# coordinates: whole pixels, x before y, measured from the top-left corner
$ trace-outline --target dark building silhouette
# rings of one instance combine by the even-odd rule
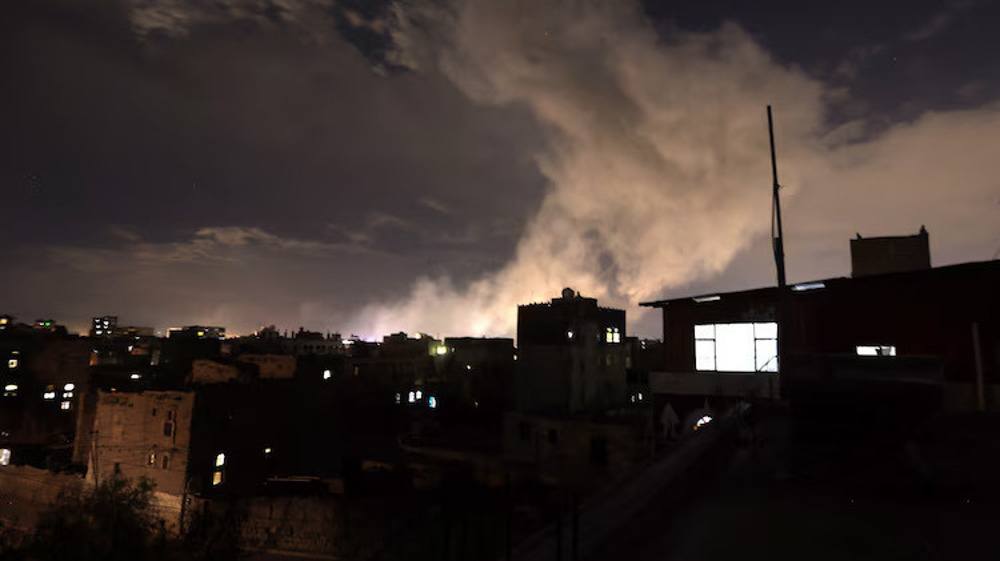
[[[516,405],[520,410],[570,412],[607,409],[625,403],[627,393],[625,357],[626,326],[624,310],[599,307],[596,299],[583,297],[567,287],[560,297],[547,302],[518,306],[518,357],[516,390]]]
[[[852,264],[852,277],[929,269],[931,266],[928,231],[921,225],[920,233],[910,236],[891,236],[863,238],[859,233],[855,239],[850,240],[850,245]]]
[[[1000,260],[917,270],[812,281],[782,288],[772,287],[692,298],[678,298],[642,304],[662,309],[664,330],[664,371],[651,374],[650,383],[660,409],[668,402],[684,417],[694,418],[706,404],[717,409],[739,397],[786,398],[815,406],[839,393],[839,405],[883,409],[1000,409],[1000,291]]]

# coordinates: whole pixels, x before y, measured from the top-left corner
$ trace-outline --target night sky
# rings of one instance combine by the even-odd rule
[[[9,0],[0,4],[0,311],[27,321],[46,316],[83,331],[92,315],[116,314],[124,324],[168,327],[201,322],[244,333],[266,324],[372,336],[400,330],[441,335],[513,335],[516,304],[551,299],[566,285],[628,310],[633,333],[660,337],[658,317],[635,307],[638,301],[774,284],[769,242],[771,185],[765,106],[774,105],[789,281],[849,275],[849,237],[912,234],[927,225],[934,265],[989,260],[1000,252],[1000,4],[981,1],[935,2],[614,2],[519,0],[334,1],[310,0]]]

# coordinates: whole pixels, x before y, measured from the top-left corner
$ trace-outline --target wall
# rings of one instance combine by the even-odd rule
[[[237,361],[257,365],[260,379],[290,379],[294,377],[296,369],[296,361],[295,357],[288,355],[264,354],[244,354],[237,357]]]
[[[125,477],[131,479],[146,477],[156,483],[156,491],[173,497],[158,497],[159,502],[171,504],[184,494],[189,452],[194,396],[193,392],[167,391],[149,391],[140,393],[102,392],[98,393],[96,412],[89,455],[87,479],[93,481],[107,478],[117,470]],[[171,426],[169,437],[165,433],[168,422]],[[150,465],[151,453],[156,455]],[[162,465],[166,455],[167,466]]]
[[[0,519],[7,525],[13,525],[24,530],[33,528],[40,514],[49,508],[56,500],[60,492],[83,485],[83,478],[74,475],[56,474],[52,472],[27,466],[1,466],[0,471]]]
[[[216,362],[212,360],[204,359],[197,359],[192,362],[191,379],[191,383],[198,384],[224,383],[229,381],[238,379],[240,375],[239,369],[235,366]]]

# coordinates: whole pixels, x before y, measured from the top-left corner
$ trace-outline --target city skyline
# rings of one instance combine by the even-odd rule
[[[480,336],[512,334],[517,304],[547,300],[567,285],[629,313],[629,333],[658,336],[656,316],[638,312],[639,301],[774,284],[768,239],[770,180],[764,107],[773,104],[783,195],[789,281],[848,276],[850,237],[912,234],[926,224],[934,266],[993,259],[1000,244],[996,171],[998,70],[988,63],[997,41],[987,26],[997,6],[978,2],[924,2],[901,9],[848,2],[814,9],[776,1],[753,9],[721,3],[583,3],[574,9],[552,2],[323,3],[302,1],[273,2],[270,13],[251,2],[96,2],[91,5],[53,1],[5,5],[3,69],[18,85],[0,93],[6,131],[0,140],[6,209],[0,232],[0,311],[27,321],[46,316],[84,332],[91,317],[111,312],[137,325],[221,325],[238,334],[269,324],[372,336],[401,331]]]

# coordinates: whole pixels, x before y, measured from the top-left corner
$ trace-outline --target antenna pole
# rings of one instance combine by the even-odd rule
[[[779,191],[780,186],[778,181],[773,128],[773,123],[771,106],[767,105],[767,111],[773,181],[772,231],[772,240],[779,287],[786,287],[785,264],[783,246],[783,238]]]

